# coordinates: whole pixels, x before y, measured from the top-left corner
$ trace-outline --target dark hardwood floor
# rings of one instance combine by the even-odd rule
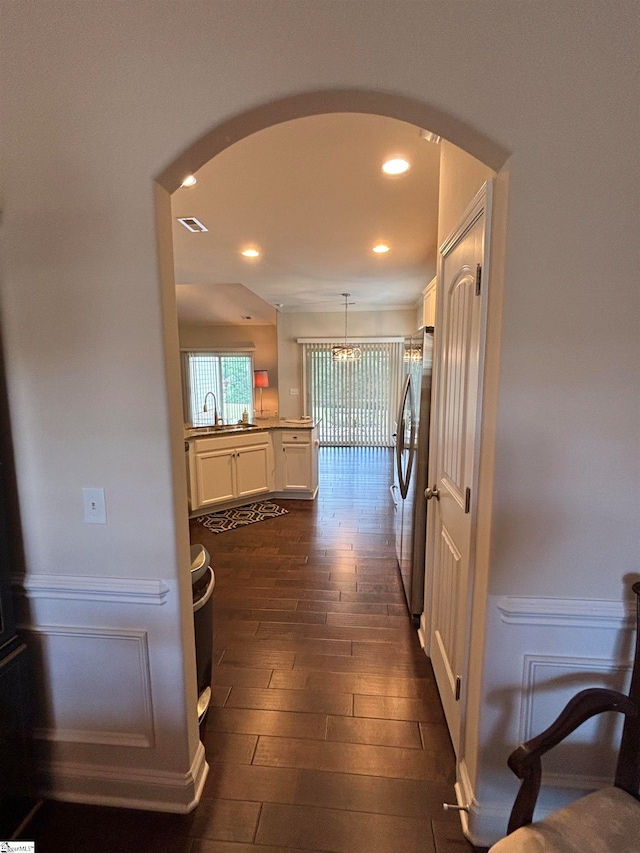
[[[463,839],[457,814],[443,812],[442,802],[454,802],[454,759],[431,669],[408,618],[395,557],[390,496],[392,453],[384,449],[321,449],[320,492],[315,502],[284,501],[289,514],[216,536],[195,520],[191,524],[191,538],[209,549],[215,573],[213,704],[201,731],[211,769],[201,803],[192,815],[183,816],[65,804],[48,803],[24,838],[36,832],[38,853],[100,853],[117,850],[121,853],[274,853],[291,850],[300,853],[469,853],[474,849]]]

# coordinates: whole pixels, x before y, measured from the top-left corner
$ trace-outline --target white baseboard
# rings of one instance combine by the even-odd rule
[[[303,489],[295,490],[291,489],[287,491],[277,491],[270,493],[268,497],[271,498],[285,500],[289,499],[302,500],[307,500],[311,501],[315,499],[318,493],[318,486],[313,490]]]
[[[490,803],[479,802],[476,797],[470,779],[466,762],[464,758],[459,761],[457,769],[457,780],[455,784],[457,804],[466,807],[466,811],[461,811],[460,816],[462,828],[465,835],[474,845],[481,847],[489,847],[498,839],[505,835],[512,804]]]
[[[203,745],[199,743],[189,771],[185,774],[149,769],[140,769],[124,767],[108,767],[59,761],[50,763],[43,771],[49,781],[40,792],[43,797],[60,801],[177,813],[187,813],[193,810],[199,802],[209,769]]]
[[[428,656],[429,651],[428,638],[428,633],[426,625],[426,616],[424,612],[420,616],[418,631],[418,636],[420,644],[422,648]]]

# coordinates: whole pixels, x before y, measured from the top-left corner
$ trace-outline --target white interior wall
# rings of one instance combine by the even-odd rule
[[[432,129],[498,167],[501,151],[511,152],[500,349],[490,355],[496,383],[494,501],[486,524],[491,526],[490,627],[500,598],[621,603],[624,580],[637,575],[638,457],[638,288],[637,112],[628,108],[636,76],[637,6],[633,0],[470,4],[459,0],[428,2],[287,2],[87,3],[74,2],[15,4],[2,0],[2,286],[0,303],[27,572],[53,609],[37,616],[58,627],[77,627],[96,617],[95,608],[73,609],[47,587],[43,576],[71,578],[63,589],[91,591],[91,576],[164,584],[171,592],[156,595],[165,624],[151,620],[151,609],[114,600],[97,608],[105,628],[149,632],[149,671],[160,679],[152,697],[155,743],[135,750],[66,740],[61,758],[62,769],[80,765],[107,790],[114,779],[96,768],[117,766],[124,798],[162,767],[177,808],[177,778],[194,776],[194,744],[180,737],[163,749],[185,725],[184,678],[176,597],[184,535],[174,509],[173,469],[182,449],[169,420],[179,403],[167,397],[152,184],[159,174],[213,127],[243,111],[296,93],[347,88],[395,93],[407,99],[402,109],[433,116]],[[481,725],[476,795],[501,814],[507,795],[505,761],[514,727],[497,725],[495,716]],[[483,706],[496,708],[502,696],[511,720],[518,717],[522,670],[497,677],[505,637],[491,627],[486,640]],[[108,526],[82,525],[80,491],[86,485],[106,487]],[[52,723],[68,739],[68,700]],[[74,660],[79,683],[91,665]],[[89,789],[75,778],[76,796]],[[95,722],[95,741],[106,726]]]
[[[241,325],[236,326],[200,325],[179,323],[180,348],[235,347],[245,345],[254,347],[254,369],[268,369],[269,388],[263,390],[263,411],[272,416],[278,411],[278,359],[277,326]],[[254,400],[259,406],[259,393],[256,390]]]

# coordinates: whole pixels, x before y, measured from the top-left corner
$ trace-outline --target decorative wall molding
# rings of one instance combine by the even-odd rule
[[[140,579],[113,577],[96,577],[65,575],[29,574],[24,576],[13,575],[12,580],[15,593],[30,599],[49,599],[82,600],[118,603],[153,605],[159,606],[164,605],[170,589],[161,579]]]
[[[154,747],[155,741],[147,632],[128,629],[91,628],[62,626],[39,626],[26,628],[33,638],[35,656],[46,675],[42,682],[51,686],[45,701],[47,714],[54,725],[36,727],[34,735],[42,740],[144,748]],[[73,725],[80,713],[83,721],[96,721],[92,727]],[[88,659],[96,662],[92,668],[85,666]],[[77,660],[79,664],[76,678],[73,663]],[[117,720],[119,728],[111,727]]]
[[[477,754],[472,754],[470,745],[466,757],[471,767],[491,744],[493,751],[479,775],[472,778],[477,804],[461,761],[457,776],[465,804],[469,804],[469,837],[478,847],[489,846],[504,835],[519,783],[507,766],[506,757],[517,745],[539,734],[551,724],[572,696],[584,688],[603,687],[626,690],[634,637],[633,605],[622,598],[618,601],[598,599],[490,595],[487,601],[487,646],[493,649],[491,660],[485,661],[483,692],[471,712],[478,716]],[[612,783],[622,716],[611,714],[590,719],[564,743],[545,756],[541,789],[535,819],[541,818],[588,792]]]
[[[614,661],[604,658],[553,655],[525,654],[523,658],[523,681],[522,700],[519,731],[519,741],[524,742],[540,733],[533,724],[535,701],[543,701],[549,691],[544,687],[549,681],[549,675],[553,672],[553,681],[560,682],[561,677],[573,674],[582,676],[586,673],[595,673],[606,677],[617,675],[616,681],[620,682],[620,688],[632,669],[628,662]],[[572,787],[579,787],[580,778],[574,777]],[[597,686],[594,678],[590,686]],[[550,775],[545,775],[545,781],[550,780]],[[577,692],[574,688],[571,693]]]
[[[93,764],[58,761],[50,761],[45,770],[45,775],[50,783],[40,792],[44,796],[67,802],[76,802],[179,813],[188,813],[198,804],[209,769],[203,744],[199,743],[189,770],[185,773],[172,772],[155,769],[117,766],[101,766]]]
[[[520,597],[504,596],[498,599],[497,605],[502,622],[513,624],[538,625],[555,625],[563,627],[618,628],[633,624],[634,616],[634,604],[622,601],[578,599]]]

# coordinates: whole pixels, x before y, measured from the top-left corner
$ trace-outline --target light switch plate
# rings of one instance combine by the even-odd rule
[[[299,389],[297,388],[290,388],[289,391],[290,396],[299,396]]]
[[[103,524],[107,524],[106,513],[106,506],[104,489],[100,488],[82,488],[84,516],[84,523]]]

